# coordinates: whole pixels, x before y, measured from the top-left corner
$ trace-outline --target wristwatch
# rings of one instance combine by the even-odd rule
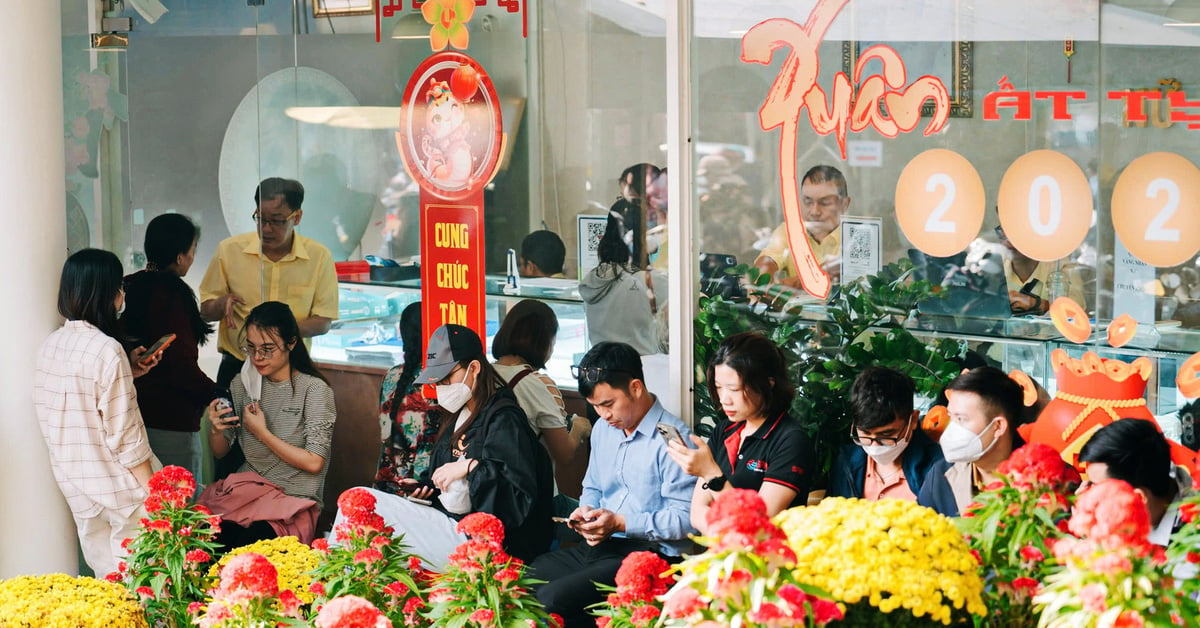
[[[706,481],[702,484],[702,488],[706,490],[710,490],[714,492],[720,492],[725,486],[729,479],[725,475],[721,475]]]

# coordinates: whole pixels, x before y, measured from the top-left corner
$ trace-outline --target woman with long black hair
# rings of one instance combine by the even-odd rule
[[[67,321],[44,341],[37,355],[34,394],[35,411],[48,448],[53,473],[73,514],[85,560],[98,577],[116,571],[124,538],[135,536],[154,461],[137,402],[133,379],[147,372],[158,361],[153,355],[143,360],[144,348],[139,347],[128,356],[119,339],[118,312],[124,304],[121,262],[113,253],[97,249],[83,249],[70,256],[63,266],[58,297],[58,311]]]
[[[161,214],[149,222],[145,236],[146,269],[124,277],[126,307],[121,319],[124,332],[131,342],[149,346],[166,334],[174,334],[175,340],[162,353],[160,365],[144,377],[135,380],[139,403],[152,449],[163,464],[181,466],[199,478],[201,470],[200,420],[206,406],[214,397],[215,384],[198,366],[198,351],[212,333],[212,327],[202,319],[195,293],[183,280],[193,263],[200,230],[189,218],[180,214]]]
[[[198,501],[224,516],[219,541],[229,549],[274,536],[296,535],[304,542],[312,541],[322,499],[336,412],[332,388],[313,363],[302,340],[296,320],[286,303],[268,301],[250,311],[240,337],[248,359],[240,375],[231,381],[232,414],[219,407],[220,400],[213,400],[208,410],[212,428],[207,439],[216,457],[226,456],[235,441],[239,442],[246,457],[238,472],[208,487]]]

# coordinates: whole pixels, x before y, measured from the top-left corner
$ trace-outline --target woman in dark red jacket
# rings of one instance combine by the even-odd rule
[[[163,214],[150,221],[145,234],[146,269],[125,277],[126,307],[121,319],[125,335],[132,344],[149,347],[165,334],[176,334],[174,342],[163,352],[158,366],[146,375],[135,380],[139,404],[146,426],[151,448],[164,465],[174,464],[185,468],[200,478],[201,452],[199,433],[201,414],[214,395],[215,384],[198,366],[198,347],[206,342],[212,330],[201,318],[195,293],[183,280],[194,260],[200,230],[191,220],[181,214]]]

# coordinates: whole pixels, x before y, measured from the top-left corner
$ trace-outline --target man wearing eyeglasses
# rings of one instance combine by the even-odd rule
[[[246,356],[239,342],[242,324],[250,310],[264,301],[279,301],[287,303],[298,322],[301,335],[306,338],[327,333],[338,312],[337,280],[332,255],[326,247],[295,232],[303,214],[304,189],[299,181],[274,177],[263,180],[256,189],[254,197],[256,208],[253,213],[257,231],[232,236],[219,243],[200,286],[201,312],[206,321],[220,321],[218,349],[222,357],[216,384],[224,389],[239,371]]]
[[[818,262],[834,284],[840,283],[841,257],[841,217],[848,210],[851,200],[847,193],[847,185],[843,174],[833,166],[818,165],[808,170],[800,182],[801,212],[809,243]],[[762,272],[774,278],[776,283],[798,289],[802,288],[801,280],[789,245],[786,224],[781,224],[773,233],[753,264]]]
[[[691,432],[679,419],[665,410],[654,395],[647,390],[640,356],[630,345],[616,342],[601,342],[592,347],[573,371],[579,382],[579,390],[600,416],[591,434],[591,451],[578,508],[568,518],[567,524],[584,538],[583,544],[542,555],[531,564],[531,577],[547,582],[534,591],[548,611],[561,615],[567,628],[590,626],[594,624],[585,607],[603,600],[594,583],[613,585],[622,560],[635,551],[654,551],[672,562],[691,547],[690,503],[695,481],[672,460],[656,427],[665,423],[664,432],[678,431],[686,443]]]
[[[855,380],[851,389],[851,444],[843,446],[834,461],[831,471],[829,496],[867,499],[871,501],[888,498],[916,501],[927,473],[934,464],[943,461],[941,450],[918,426],[918,413],[913,407],[914,384],[908,376],[895,370],[881,367],[867,367]]]

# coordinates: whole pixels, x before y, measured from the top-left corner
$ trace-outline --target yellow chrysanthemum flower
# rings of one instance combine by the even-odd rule
[[[37,626],[41,628],[148,628],[143,609],[135,597],[122,585],[85,577],[73,578],[62,573],[37,576],[21,576],[0,582],[0,626]]]
[[[833,498],[823,500],[818,506],[794,508],[779,514],[774,521],[784,530],[797,557],[796,578],[829,592],[835,600],[851,605],[866,603],[884,613],[903,611],[949,625],[958,610],[977,616],[987,613],[982,601],[983,584],[968,545],[951,520],[909,501],[887,499],[873,502],[855,499]]]
[[[211,567],[208,575],[215,580],[219,576],[219,571],[234,556],[245,553],[258,553],[267,558],[276,568],[278,575],[278,584],[280,592],[291,589],[304,604],[311,604],[316,597],[308,590],[312,580],[308,574],[319,566],[320,558],[317,552],[301,542],[293,535],[271,539],[263,540],[232,550],[222,557],[219,562]]]

